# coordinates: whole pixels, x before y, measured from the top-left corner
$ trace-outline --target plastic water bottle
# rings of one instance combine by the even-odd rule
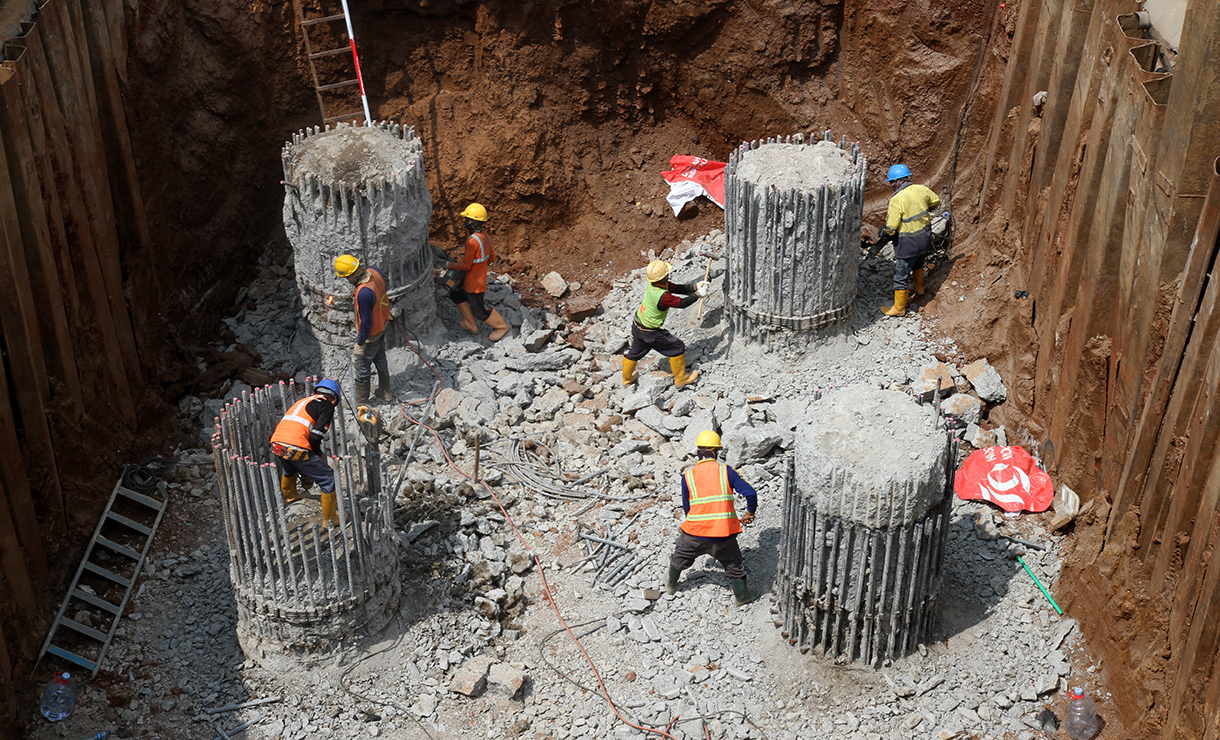
[[[70,715],[74,707],[78,692],[77,686],[70,673],[56,673],[54,679],[44,686],[41,703],[41,712],[49,720],[53,722],[65,719]]]
[[[1069,691],[1068,702],[1065,713],[1064,728],[1072,740],[1089,740],[1099,731],[1095,702],[1091,698],[1085,695],[1081,687],[1072,687]]]

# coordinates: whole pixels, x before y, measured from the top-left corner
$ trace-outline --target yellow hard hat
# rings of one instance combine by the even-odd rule
[[[459,214],[468,219],[485,223],[488,219],[487,209],[479,203],[471,203]]]
[[[720,436],[714,431],[710,430],[706,430],[699,433],[696,440],[696,446],[699,448],[722,448]]]
[[[360,261],[352,255],[348,254],[344,254],[335,258],[334,263],[334,269],[339,277],[349,277],[360,268]]]
[[[656,282],[665,278],[673,270],[673,265],[662,260],[654,260],[647,265],[646,274],[648,282]]]

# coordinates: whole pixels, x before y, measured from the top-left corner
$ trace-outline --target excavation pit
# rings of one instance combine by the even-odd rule
[[[433,256],[428,237],[432,206],[425,179],[421,143],[411,127],[383,121],[371,127],[312,128],[299,132],[282,150],[285,194],[282,219],[293,250],[297,280],[302,297],[302,310],[317,339],[325,345],[346,346],[356,334],[351,284],[334,274],[334,258],[344,253],[356,256],[364,265],[382,270],[395,318],[417,330],[434,325],[436,313],[431,274]]]
[[[907,654],[923,640],[932,623],[941,579],[949,513],[954,443],[931,406],[922,406],[905,393],[858,384],[817,398],[797,432],[797,447],[786,471],[780,564],[777,579],[784,634],[793,643],[839,662],[870,665]]]
[[[726,239],[729,268],[727,286],[730,319],[735,332],[751,338],[768,329],[813,330],[848,318],[855,302],[866,163],[857,146],[832,142],[827,131],[822,141],[807,144],[803,135],[743,144],[731,155],[726,171]]]

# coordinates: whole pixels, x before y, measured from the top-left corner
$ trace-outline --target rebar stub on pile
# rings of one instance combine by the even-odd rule
[[[344,124],[301,130],[281,150],[285,194],[283,218],[287,236],[293,247],[296,276],[303,303],[303,313],[319,340],[332,345],[347,345],[355,334],[352,286],[334,273],[333,260],[341,254],[353,254],[366,266],[378,267],[383,273],[396,318],[419,331],[435,324],[435,300],[431,274],[434,253],[428,239],[432,207],[425,179],[422,146],[412,127],[384,121],[369,127]]]
[[[777,591],[785,638],[805,649],[813,648],[840,663],[857,662],[870,665],[909,653],[923,640],[931,626],[941,579],[951,497],[954,443],[931,407],[923,407],[905,393],[856,384],[816,399],[797,431],[795,455],[789,459],[786,475]]]
[[[393,538],[391,501],[376,482],[380,480],[378,454],[357,445],[357,436],[348,434],[342,405],[336,407],[334,422],[322,449],[335,474],[339,523],[326,527],[321,521],[320,508],[311,498],[286,504],[280,491],[279,474],[269,450],[269,438],[288,407],[313,392],[313,384],[280,383],[248,392],[224,407],[212,439],[230,555],[230,572],[238,609],[237,637],[247,657],[271,669],[314,660],[382,629],[397,609],[400,595],[397,548]]]
[[[827,130],[822,141],[800,135],[744,143],[731,155],[726,170],[726,249],[728,260],[726,291],[729,315],[734,331],[750,337],[766,329],[811,330],[847,319],[855,302],[866,163],[858,144],[833,143]]]

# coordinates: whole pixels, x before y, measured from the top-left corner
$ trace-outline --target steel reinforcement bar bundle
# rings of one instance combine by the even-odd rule
[[[843,182],[822,181],[811,187],[782,187],[737,176],[742,160],[764,145],[812,146],[816,136],[796,135],[742,143],[730,156],[725,173],[725,210],[728,268],[725,286],[732,330],[748,336],[765,327],[799,330],[816,329],[848,318],[855,301],[866,168],[858,143],[849,145],[844,137],[838,144],[854,166]],[[825,141],[832,140],[829,129],[822,134]]]
[[[297,640],[273,623],[312,624],[363,609],[372,598],[383,604],[392,599],[376,598],[378,591],[397,588],[397,556],[392,533],[391,508],[384,492],[370,490],[369,481],[381,479],[367,468],[378,463],[349,439],[342,406],[337,406],[334,422],[324,446],[335,476],[339,525],[320,526],[319,517],[285,503],[279,487],[279,473],[269,451],[269,439],[286,408],[314,391],[313,378],[302,385],[282,382],[254,390],[225,405],[212,438],[231,559],[231,575],[243,624],[249,617],[265,624],[244,626],[295,648]],[[366,621],[367,616],[339,620],[353,628]]]

